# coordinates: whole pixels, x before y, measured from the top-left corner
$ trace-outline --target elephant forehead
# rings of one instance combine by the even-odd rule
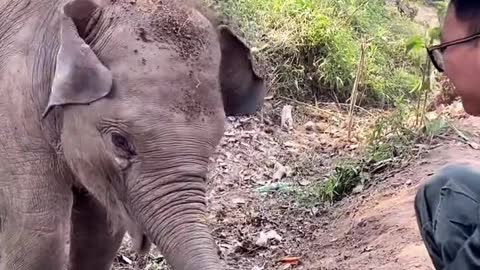
[[[182,122],[186,121],[190,123],[214,118],[219,119],[224,117],[223,105],[218,80],[206,72],[198,70],[191,70],[185,73],[184,71],[174,70],[175,71],[157,73],[156,76],[151,76],[140,81],[136,80],[126,80],[126,84],[118,83],[119,87],[127,87],[125,94],[119,93],[119,97],[130,107],[134,110],[138,112],[133,115],[141,114],[147,117],[150,115],[158,115],[163,118]]]

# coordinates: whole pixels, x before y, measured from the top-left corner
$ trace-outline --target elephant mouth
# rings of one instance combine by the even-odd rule
[[[147,234],[141,233],[140,235],[136,236],[133,237],[133,247],[136,252],[140,254],[145,254],[149,252],[151,247],[151,242],[146,235]]]
[[[145,254],[149,252],[151,248],[152,243],[144,231],[141,226],[132,221],[132,219],[127,216],[124,216],[124,223],[126,227],[126,229],[131,238],[132,242],[132,246],[134,251],[140,254]]]

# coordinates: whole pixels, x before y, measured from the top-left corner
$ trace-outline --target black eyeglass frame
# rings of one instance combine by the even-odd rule
[[[442,55],[443,53],[447,47],[454,45],[465,43],[480,37],[480,33],[476,33],[476,34],[462,38],[447,42],[442,43],[434,46],[427,47],[426,49],[428,54],[431,61],[435,67],[439,72],[444,72],[444,68],[443,70],[436,61],[433,52],[438,49]]]

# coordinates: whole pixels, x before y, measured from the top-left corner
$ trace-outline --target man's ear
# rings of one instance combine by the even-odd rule
[[[60,11],[60,47],[56,59],[56,68],[49,100],[42,117],[45,117],[53,107],[70,104],[88,104],[104,97],[110,93],[112,86],[112,74],[100,61],[90,47],[82,38],[87,24],[91,16],[99,6],[94,0],[73,0],[64,5]]]
[[[250,114],[254,113],[262,106],[265,94],[264,80],[257,75],[253,69],[251,58],[250,49],[227,27],[222,25],[218,27],[221,50],[221,62],[219,76],[225,112],[227,116]]]

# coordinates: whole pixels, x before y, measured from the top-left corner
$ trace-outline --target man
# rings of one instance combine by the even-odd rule
[[[455,164],[443,168],[418,190],[415,200],[415,209],[420,232],[430,256],[436,269],[449,270],[463,270],[480,269],[480,170],[465,164]],[[471,115],[480,116],[480,0],[452,0],[449,5],[443,27],[441,44],[428,49],[429,55],[435,67],[446,74],[455,86],[458,94],[461,98],[465,111]]]

